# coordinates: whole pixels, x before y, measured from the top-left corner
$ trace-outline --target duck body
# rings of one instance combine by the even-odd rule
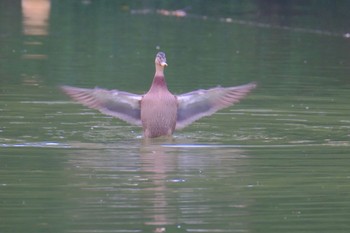
[[[141,102],[141,115],[140,115],[145,137],[156,137],[173,134],[176,126],[177,111],[178,105],[176,96],[169,92],[166,86],[165,81],[163,76],[155,76],[153,81],[152,88],[142,97]]]
[[[218,87],[205,90],[199,90],[179,95],[172,94],[168,89],[164,75],[164,67],[167,66],[165,55],[162,51],[156,55],[155,64],[156,72],[151,86],[148,92],[144,96],[117,90],[107,90],[98,88],[90,89],[62,86],[62,90],[74,100],[88,107],[96,109],[105,114],[110,115],[125,121],[131,124],[141,126],[144,132],[144,136],[149,138],[172,135],[175,130],[183,128],[195,121],[205,116],[209,116],[219,110],[232,105],[241,99],[254,88],[256,87],[256,83],[251,83],[234,87]]]

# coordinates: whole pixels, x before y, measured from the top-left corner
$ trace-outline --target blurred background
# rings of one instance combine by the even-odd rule
[[[146,90],[152,76],[154,54],[160,49],[166,52],[170,65],[167,75],[177,77],[167,80],[176,91],[183,91],[183,83],[198,86],[233,84],[253,80],[267,79],[266,82],[289,82],[285,72],[302,73],[311,66],[317,70],[323,69],[327,66],[341,66],[348,61],[347,38],[350,34],[348,26],[350,5],[348,1],[299,1],[277,0],[219,1],[119,1],[103,0],[99,1],[87,0],[62,1],[36,0],[2,0],[0,4],[1,84],[40,84],[50,86],[64,83],[90,86],[99,85],[110,87],[126,88],[131,86],[139,91]],[[271,78],[271,72],[280,76],[277,80]],[[292,79],[297,82],[305,78],[297,76]]]

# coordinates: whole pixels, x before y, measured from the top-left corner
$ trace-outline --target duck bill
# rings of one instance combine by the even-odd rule
[[[164,67],[169,65],[165,62],[161,62],[160,64],[163,68]]]

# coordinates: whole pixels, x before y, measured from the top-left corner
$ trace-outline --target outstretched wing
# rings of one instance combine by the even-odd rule
[[[249,84],[233,87],[226,87],[228,88],[219,87],[206,90],[199,90],[187,93],[177,96],[178,102],[178,109],[177,118],[176,129],[180,129],[185,127],[195,121],[205,116],[209,116],[219,110],[225,108],[238,102],[252,90],[256,87],[256,83],[249,83]]]
[[[86,106],[91,108],[96,109],[105,114],[113,116],[132,124],[136,125],[141,126],[140,111],[140,103],[142,96],[126,92],[115,90],[107,90],[98,88],[90,89],[79,88],[67,86],[62,86],[61,89],[74,100]]]

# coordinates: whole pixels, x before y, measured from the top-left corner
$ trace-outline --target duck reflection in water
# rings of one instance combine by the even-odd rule
[[[162,138],[160,139],[144,140],[140,150],[140,168],[143,179],[147,181],[148,187],[141,192],[143,203],[146,203],[147,208],[143,208],[143,212],[145,220],[144,224],[152,229],[153,232],[166,232],[176,229],[176,231],[187,232],[187,227],[195,222],[203,221],[203,217],[210,219],[210,215],[218,216],[221,210],[218,209],[216,198],[223,194],[218,191],[218,196],[212,196],[213,187],[210,187],[210,179],[223,179],[230,177],[234,184],[238,184],[241,177],[238,173],[240,167],[245,167],[247,161],[243,151],[236,148],[221,148],[214,145],[201,145],[201,147],[193,148],[193,141],[186,139],[178,139],[175,145],[170,137],[166,141]],[[244,200],[240,197],[242,185],[230,187],[232,199],[230,202],[236,203],[234,207],[246,214],[245,208],[246,204]],[[191,216],[194,212],[199,216]],[[221,184],[226,187],[227,184]]]
[[[179,95],[174,95],[168,90],[164,75],[164,69],[167,65],[165,54],[162,52],[158,52],[155,59],[155,73],[153,81],[149,90],[146,94],[142,95],[135,94],[117,90],[107,90],[98,88],[90,89],[79,88],[67,86],[62,86],[63,91],[76,101],[90,108],[96,109],[105,114],[113,116],[134,125],[142,126],[145,138],[151,138],[172,135],[175,129],[181,129],[187,126],[193,122],[205,116],[209,116],[219,110],[230,106],[238,102],[252,90],[257,84],[251,83],[234,87],[218,87],[205,90],[199,90]]]
[[[147,140],[144,141],[140,151],[141,167],[142,171],[146,173],[145,176],[151,183],[150,187],[147,190],[147,195],[143,199],[148,201],[149,207],[144,209],[144,215],[148,220],[143,223],[147,226],[150,226],[153,232],[165,232],[166,227],[170,225],[176,224],[176,218],[170,214],[178,212],[175,206],[168,202],[179,197],[173,195],[169,191],[167,185],[169,173],[172,173],[176,167],[178,156],[167,156],[168,153],[172,153],[175,152],[154,142],[152,143]]]

